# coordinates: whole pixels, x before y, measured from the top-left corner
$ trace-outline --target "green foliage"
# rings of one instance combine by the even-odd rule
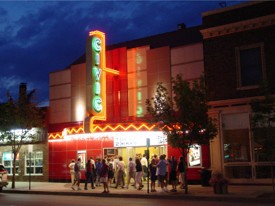
[[[6,103],[0,104],[0,143],[12,146],[13,160],[13,169],[12,184],[12,188],[15,188],[15,183],[16,157],[20,150],[22,145],[25,143],[32,143],[42,130],[38,129],[43,127],[43,116],[42,112],[32,101],[35,90],[32,90],[30,93],[26,94],[24,92],[20,93],[19,98],[16,102],[8,92],[8,100]]]
[[[208,107],[206,99],[206,94],[203,77],[201,77],[199,81],[194,81],[192,85],[188,82],[183,80],[181,75],[177,75],[175,79],[172,80],[173,102],[166,88],[160,83],[157,84],[156,94],[153,98],[146,100],[147,110],[148,115],[153,122],[157,122],[162,131],[168,136],[168,142],[172,147],[180,149],[183,156],[185,158],[192,144],[207,144],[218,132],[213,120],[208,115]]]
[[[10,94],[7,94],[8,98],[8,101],[0,105],[0,139],[4,142],[9,145],[14,145],[13,149],[17,150],[15,146],[21,145],[26,139],[33,139],[37,136],[30,130],[33,128],[43,127],[43,121],[41,111],[35,104],[31,102],[33,97],[34,91],[33,89],[28,95],[21,97],[17,100],[13,99]]]

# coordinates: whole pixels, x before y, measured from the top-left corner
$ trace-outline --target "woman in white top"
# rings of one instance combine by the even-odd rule
[[[124,188],[125,186],[124,175],[125,177],[125,164],[122,157],[120,155],[119,160],[119,162],[117,164],[117,179],[115,188],[117,188],[120,183],[121,183],[121,187]]]
[[[72,185],[74,182],[75,177],[74,170],[75,161],[73,158],[72,160],[68,167],[70,168],[71,179]]]

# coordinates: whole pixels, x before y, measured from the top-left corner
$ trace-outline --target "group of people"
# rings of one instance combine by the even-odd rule
[[[133,181],[132,186],[139,190],[143,188],[143,182],[149,177],[151,181],[150,186],[151,192],[156,192],[156,181],[164,192],[168,192],[167,185],[170,183],[172,187],[171,192],[176,192],[179,181],[181,189],[185,188],[184,174],[186,168],[184,159],[181,156],[179,163],[174,156],[170,159],[166,160],[166,155],[160,155],[160,158],[156,155],[152,156],[149,163],[145,154],[141,158],[137,156],[134,160],[131,156],[127,165],[127,167],[121,156],[112,158],[96,159],[95,162],[92,156],[86,163],[86,176],[84,189],[87,190],[87,186],[90,181],[91,185],[91,189],[95,189],[95,186],[100,186],[102,182],[104,190],[103,193],[109,193],[109,188],[113,183],[115,188],[119,187],[128,189],[132,179]],[[72,189],[75,190],[75,185],[77,190],[81,190],[80,187],[81,174],[80,170],[81,166],[81,158],[78,158],[76,163],[73,159],[69,166],[71,175]]]
[[[85,190],[89,189],[87,187],[89,181],[91,184],[91,188],[95,190],[95,183],[98,187],[102,182],[104,189],[103,193],[109,193],[108,181],[109,179],[109,164],[108,166],[105,159],[99,160],[101,159],[97,159],[96,162],[94,160],[92,156],[87,162],[85,166],[86,170],[85,177],[86,175],[84,188]],[[73,159],[71,163],[69,165],[71,177],[72,187],[71,187],[74,191],[75,189],[75,185],[77,186],[77,190],[81,190],[80,186],[81,178],[81,158],[78,158],[77,162]]]

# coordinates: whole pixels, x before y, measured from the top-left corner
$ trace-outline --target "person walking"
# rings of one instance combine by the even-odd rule
[[[165,154],[161,155],[163,156],[163,160],[166,164],[166,172],[165,176],[164,181],[166,185],[167,186],[169,182],[169,177],[168,173],[169,169],[169,163],[167,159],[166,161],[166,155]]]
[[[150,166],[149,164],[150,171],[151,187],[151,192],[156,192],[155,185],[155,183],[157,179],[156,173],[157,167],[156,160],[153,158],[151,161]]]
[[[134,181],[134,186],[135,184],[136,169],[136,165],[132,158],[130,156],[129,160],[128,169],[127,181],[127,185],[126,187],[128,190],[130,182],[133,177]]]
[[[145,182],[146,178],[147,176],[148,178],[148,162],[146,156],[146,154],[143,154],[143,156],[141,160],[142,167],[143,173],[143,179]]]
[[[180,187],[181,189],[185,189],[185,179],[186,165],[184,161],[184,158],[182,157],[180,157],[180,161],[178,166],[178,170],[180,181]]]
[[[91,160],[89,159],[86,164],[86,176],[85,185],[84,189],[87,190],[87,185],[90,180],[91,183],[91,188],[94,189],[95,189],[94,184],[94,179],[93,164],[92,165]]]
[[[100,158],[97,158],[95,163],[96,167],[95,172],[96,170],[96,186],[100,186],[100,172],[102,164],[102,162]]]
[[[72,160],[68,167],[70,168],[71,182],[73,185],[75,178],[74,172],[75,174],[74,169],[75,161],[73,158]]]
[[[118,169],[117,165],[119,161],[119,160],[118,156],[115,156],[113,161],[114,175],[113,183],[116,183],[117,179],[117,167]]]
[[[140,186],[136,189],[140,190],[143,188],[142,181],[142,176],[143,174],[141,162],[139,158],[137,158],[135,162],[136,164],[136,169],[135,184],[135,188],[136,188],[136,184],[137,184]]]
[[[125,173],[125,164],[122,157],[120,155],[119,160],[119,162],[117,164],[117,173],[116,184],[115,188],[117,188],[120,183],[121,185],[121,187],[124,188],[125,186],[125,179],[124,181]]]
[[[169,191],[173,192],[175,192],[178,190],[176,189],[178,181],[177,176],[177,161],[175,157],[173,155],[171,160],[169,160],[170,169],[169,180],[169,181],[172,186],[172,189]]]
[[[108,159],[108,162],[107,163],[109,168],[108,171],[108,178],[109,186],[111,187],[112,182],[114,177],[114,172],[113,163],[112,159]]]
[[[102,162],[100,170],[100,182],[103,183],[104,191],[101,193],[109,193],[108,180],[108,175],[109,167],[106,163],[106,160],[104,159],[102,159]]]
[[[81,170],[80,172],[81,164],[81,158],[78,158],[78,160],[75,164],[74,166],[75,178],[74,182],[71,188],[74,190],[75,190],[74,185],[77,185],[77,190],[81,190],[80,186],[81,176]]]
[[[167,187],[167,185],[165,181],[166,177],[167,165],[167,163],[163,154],[162,156],[161,154],[160,159],[157,165],[158,170],[156,171],[158,171],[157,176],[158,174],[158,179],[160,182],[162,191],[164,192],[168,192]]]

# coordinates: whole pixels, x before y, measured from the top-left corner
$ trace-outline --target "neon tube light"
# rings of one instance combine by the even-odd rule
[[[91,132],[95,131],[94,126],[94,120],[106,121],[106,113],[107,115],[106,108],[106,72],[115,75],[119,75],[119,71],[106,67],[106,52],[105,35],[103,32],[95,30],[88,33],[91,38],[91,45],[87,48],[91,49],[91,56],[88,57],[87,70],[92,70],[90,74],[92,75],[91,82],[87,82],[89,86],[91,83],[92,93],[90,97],[92,98],[87,101],[91,101],[91,109],[89,105],[87,111],[89,114],[90,119],[89,122],[89,131]]]
[[[133,130],[140,131],[144,129],[148,130],[146,131],[151,131],[156,128],[156,125],[154,124],[150,126],[147,125],[143,123],[139,126],[137,126],[133,124],[127,125],[129,126],[124,126],[120,124],[115,126],[107,125],[103,127],[97,125],[93,128],[92,132],[98,132],[96,131],[105,132],[106,130],[117,131],[124,131]],[[62,133],[53,133],[49,134],[48,138],[51,139],[63,139],[63,137],[69,134],[83,134],[84,132],[84,131],[83,127],[76,128],[74,127],[72,128],[65,128]]]

